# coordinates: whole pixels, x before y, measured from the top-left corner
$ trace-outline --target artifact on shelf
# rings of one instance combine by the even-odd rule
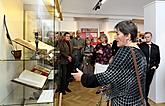
[[[36,51],[36,46],[35,42],[30,42],[26,40],[18,38],[14,39],[13,41],[31,50]],[[54,47],[47,44],[43,42],[39,41],[38,46],[38,50],[40,54],[47,54],[52,50],[54,50]]]
[[[21,58],[21,56],[22,50],[13,50],[12,49],[11,54],[14,56],[15,60],[20,60]]]
[[[12,80],[14,82],[18,82],[16,83],[22,84],[26,86],[27,86],[38,89],[42,89],[47,79],[47,77],[34,72],[33,72],[29,70],[24,70],[19,76],[19,77]]]
[[[31,71],[35,73],[37,73],[44,76],[48,77],[49,73],[50,75],[51,70],[47,68],[37,65],[38,66],[33,67],[33,69]]]

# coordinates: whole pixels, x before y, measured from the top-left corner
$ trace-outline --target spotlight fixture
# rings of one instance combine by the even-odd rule
[[[93,10],[95,10],[95,11],[99,9],[100,9],[101,5],[107,1],[105,0],[99,0],[95,6],[94,6]]]

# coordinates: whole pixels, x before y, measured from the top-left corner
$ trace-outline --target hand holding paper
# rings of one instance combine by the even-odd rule
[[[156,68],[156,66],[152,66],[154,67],[150,68],[155,70]]]
[[[81,79],[83,72],[77,68],[75,69],[79,72],[75,73],[71,73],[72,76],[73,74],[74,79],[77,81],[81,81]]]

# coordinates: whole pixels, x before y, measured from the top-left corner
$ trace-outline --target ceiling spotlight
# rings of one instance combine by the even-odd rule
[[[95,10],[95,11],[99,9],[100,9],[101,5],[107,1],[105,0],[99,0],[95,6],[94,6],[93,10]]]

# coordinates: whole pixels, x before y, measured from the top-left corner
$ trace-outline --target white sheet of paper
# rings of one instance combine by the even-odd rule
[[[50,70],[52,71],[50,72],[48,78],[49,80],[53,80],[54,78],[54,70]]]
[[[43,90],[38,100],[37,99],[37,103],[45,103],[43,102],[48,103],[49,101],[49,103],[53,102],[54,92],[54,90]]]
[[[95,67],[94,74],[105,72],[107,68],[109,65],[108,63],[108,65],[104,65],[97,63],[96,62]]]

